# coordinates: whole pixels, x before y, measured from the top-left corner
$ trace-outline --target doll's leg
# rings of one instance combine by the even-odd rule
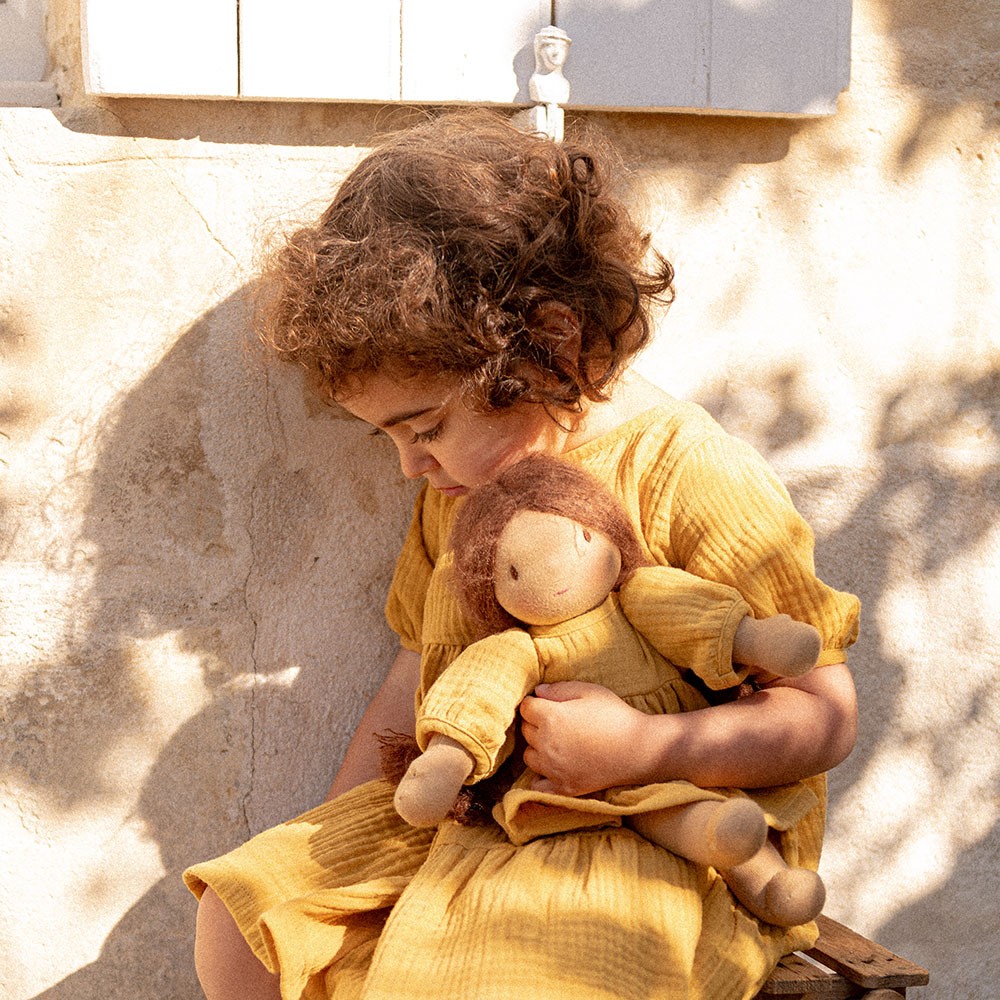
[[[805,674],[815,666],[821,649],[822,641],[818,631],[807,623],[797,621],[783,614],[756,619],[748,615],[742,619],[734,635],[732,657],[734,662],[745,666],[758,668],[779,676],[793,677]]]
[[[719,872],[737,899],[756,916],[772,924],[788,927],[806,923],[819,915],[825,902],[825,888],[818,874],[808,869],[789,867],[771,842],[765,842],[764,846],[749,860],[733,868]]]
[[[767,825],[762,809],[749,799],[735,798],[724,801],[701,801],[632,816],[626,822],[642,836],[680,856],[697,863],[718,868],[734,868],[758,853],[766,839]]]

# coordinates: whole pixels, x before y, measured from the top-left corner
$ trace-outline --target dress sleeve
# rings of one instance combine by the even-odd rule
[[[846,660],[845,649],[857,639],[860,604],[855,596],[834,590],[816,577],[814,561],[814,536],[809,526],[796,510],[786,489],[759,453],[742,441],[721,432],[698,441],[669,471],[665,485],[658,491],[659,501],[651,519],[649,544],[655,558],[707,579],[727,584],[740,592],[757,618],[783,613],[816,626],[824,640],[819,665]]]
[[[478,640],[467,647],[437,678],[424,698],[417,717],[416,736],[421,749],[425,749],[431,736],[437,733],[458,741],[476,760],[469,782],[478,781],[492,774],[513,749],[513,734],[518,705],[541,681],[540,663],[533,641],[526,631],[515,628]]]
[[[397,634],[403,647],[414,652],[421,652],[425,600],[434,567],[425,536],[425,512],[426,488],[419,493],[415,503],[409,529],[398,557],[387,600],[385,613],[388,624]]]
[[[735,588],[675,568],[661,565],[638,568],[620,589],[619,600],[629,622],[671,663],[693,673],[711,689],[719,690],[738,686],[750,671],[733,663],[734,635],[740,623],[752,610]]]

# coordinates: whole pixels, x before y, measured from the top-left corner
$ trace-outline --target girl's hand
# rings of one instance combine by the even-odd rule
[[[855,687],[845,662],[817,668],[801,677],[778,679],[749,696],[702,709],[674,714],[647,715],[634,709],[603,687],[578,681],[543,685],[521,702],[522,730],[528,743],[524,763],[543,776],[536,789],[578,796],[609,787],[684,779],[701,787],[760,788],[789,783],[828,770],[847,758],[858,732]]]
[[[533,785],[538,790],[576,796],[623,784],[635,783],[635,757],[647,743],[645,729],[650,716],[630,707],[609,689],[589,683],[568,681],[541,685],[521,703],[522,732],[528,744],[523,757],[526,765],[543,777]]]

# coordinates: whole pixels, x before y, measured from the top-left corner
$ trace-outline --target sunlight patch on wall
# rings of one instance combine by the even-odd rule
[[[236,691],[249,690],[258,686],[285,688],[292,688],[301,673],[301,666],[291,666],[287,668],[262,674],[252,673],[243,673],[233,676],[220,686],[220,690]]]
[[[184,630],[166,631],[147,639],[136,639],[131,642],[129,653],[140,694],[144,696],[146,710],[151,724],[158,724],[159,736],[168,735],[176,728],[199,711],[210,701],[211,695],[205,683],[206,677],[223,669],[213,656],[201,651],[194,653],[187,649]],[[147,730],[145,741],[148,747],[151,730]]]
[[[31,789],[12,789],[0,799],[0,859],[7,853],[17,862],[3,865],[6,874],[0,885],[0,908],[9,916],[0,930],[0,946],[9,957],[25,955],[25,942],[32,942],[26,962],[9,961],[4,970],[4,985],[11,996],[32,996],[97,958],[112,927],[120,921],[122,913],[164,875],[159,849],[147,835],[142,823],[128,817],[130,808],[108,809],[103,805],[88,815],[69,818],[50,812]]]
[[[997,528],[976,553],[958,554],[937,573],[921,572],[917,561],[873,611],[886,626],[885,654],[900,670],[884,674],[885,684],[897,683],[889,729],[883,732],[871,759],[837,804],[830,819],[823,868],[839,912],[869,928],[885,925],[899,912],[947,884],[963,853],[989,836],[1000,821],[1000,756],[996,754],[1000,693],[995,681],[996,664],[1000,661],[1000,636],[984,642],[983,637],[995,633],[995,610],[1000,602],[1000,584],[994,567],[1000,563],[1000,532]],[[941,675],[942,658],[933,651],[944,647],[954,650],[952,673]]]

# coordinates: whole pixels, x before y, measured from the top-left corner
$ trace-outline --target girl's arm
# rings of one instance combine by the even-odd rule
[[[829,770],[848,756],[856,739],[857,715],[854,685],[846,663],[823,666],[800,678],[777,680],[746,698],[691,712],[668,715],[647,715],[633,708],[605,688],[577,682],[543,685],[521,704],[522,730],[529,745],[523,756],[527,765],[545,777],[535,787],[564,794],[580,795],[614,786],[682,779],[703,787],[727,786],[748,788],[777,786]]]
[[[364,782],[380,777],[379,748],[374,734],[389,730],[413,736],[415,729],[414,699],[420,677],[420,654],[401,647],[384,681],[363,715],[345,754],[343,762],[326,798],[327,801]]]

